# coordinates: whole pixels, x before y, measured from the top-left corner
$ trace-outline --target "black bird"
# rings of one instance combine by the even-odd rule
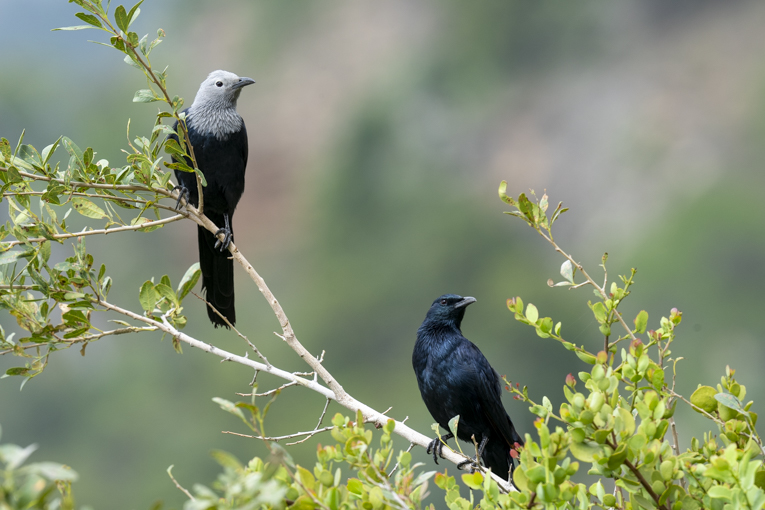
[[[431,414],[441,427],[449,431],[448,423],[456,414],[460,416],[457,429],[458,439],[472,443],[473,435],[479,446],[479,453],[484,466],[492,468],[492,472],[508,480],[514,466],[510,453],[516,442],[522,446],[523,442],[501,402],[501,379],[478,348],[462,335],[460,327],[467,306],[475,302],[475,298],[448,294],[440,297],[433,302],[424,321],[418,330],[412,360],[422,398]],[[427,451],[432,452],[435,463],[444,445],[436,437],[430,444]],[[441,436],[444,440],[452,438],[453,434],[449,433]]]
[[[185,112],[190,141],[197,164],[207,182],[204,192],[203,213],[220,228],[215,235],[202,227],[198,227],[198,246],[200,266],[207,301],[213,306],[233,325],[236,320],[234,300],[234,265],[227,249],[233,238],[232,216],[243,192],[245,183],[245,172],[248,156],[248,141],[244,121],[235,109],[242,87],[252,84],[254,80],[221,70],[215,70],[203,81],[192,104]],[[195,174],[176,170],[175,174],[179,184],[180,191],[177,208],[183,195],[194,207],[198,206],[198,192]],[[229,325],[208,306],[208,316],[215,327]],[[185,157],[187,165],[193,167],[191,160]],[[223,242],[217,238],[217,234],[224,234]]]

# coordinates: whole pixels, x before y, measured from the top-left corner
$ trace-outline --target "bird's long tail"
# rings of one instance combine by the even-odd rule
[[[202,274],[202,286],[206,291],[206,300],[213,306],[233,325],[236,321],[234,283],[234,263],[228,250],[221,251],[215,247],[217,239],[212,233],[202,227],[198,227],[198,243],[200,267]],[[208,317],[215,327],[221,326],[228,327],[225,321],[211,308],[207,306]],[[204,211],[215,224],[220,226],[224,224],[223,215],[217,215]]]
[[[508,417],[508,422],[511,434],[512,445],[508,445],[506,440],[489,440],[483,452],[482,459],[484,465],[491,468],[492,472],[507,480],[511,477],[515,466],[515,463],[510,452],[517,442],[521,447],[524,442]]]

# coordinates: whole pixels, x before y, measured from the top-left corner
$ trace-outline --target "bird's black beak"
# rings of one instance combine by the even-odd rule
[[[474,297],[465,297],[460,301],[456,303],[455,302],[454,308],[460,308],[465,307],[477,301]]]
[[[235,90],[251,84],[254,84],[255,82],[253,79],[245,77],[241,77],[237,83],[232,86],[233,87],[231,88]]]

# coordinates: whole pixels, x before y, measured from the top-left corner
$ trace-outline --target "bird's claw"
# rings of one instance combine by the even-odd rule
[[[185,204],[188,204],[189,200],[189,191],[187,187],[181,184],[175,188],[178,190],[178,198],[175,207],[176,211],[181,209],[181,204],[182,200],[185,200]]]
[[[216,238],[221,234],[225,235],[224,236],[222,241],[219,237],[216,241],[214,248],[216,249],[220,248],[221,252],[225,251],[231,243],[233,235],[230,229],[224,228],[220,228],[215,234]]]
[[[443,452],[442,454],[443,447],[446,441],[454,437],[453,434],[450,433],[440,437],[437,437],[430,442],[426,451],[427,455],[432,453],[434,462],[438,464],[437,458],[439,457],[443,458]]]
[[[229,246],[232,241],[233,235],[230,225],[228,214],[224,214],[224,227],[215,232],[216,242],[214,246],[214,250],[220,247],[221,252],[225,251]],[[221,234],[224,236],[222,240],[216,237]]]
[[[457,469],[461,471],[465,465],[470,465],[470,474],[474,473],[480,469],[481,465],[479,461],[474,458],[470,458],[457,464]]]

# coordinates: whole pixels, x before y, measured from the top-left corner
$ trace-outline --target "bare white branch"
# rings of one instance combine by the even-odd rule
[[[98,304],[106,309],[119,313],[133,319],[153,326],[186,344],[227,360],[247,366],[257,371],[268,373],[287,381],[292,382],[322,395],[327,399],[333,400],[353,412],[361,412],[365,423],[371,423],[378,427],[382,427],[391,419],[344,392],[342,400],[338,399],[334,391],[317,381],[303,378],[292,373],[248,358],[243,356],[239,356],[191,337],[176,329],[165,319],[161,322],[122,308],[99,299]],[[394,432],[408,441],[426,448],[432,439],[405,425],[402,421],[395,421]],[[443,455],[444,459],[456,465],[470,458],[464,455],[444,448]],[[495,474],[491,475],[504,491],[512,490],[510,484]],[[339,386],[330,375],[329,378],[335,385]]]

